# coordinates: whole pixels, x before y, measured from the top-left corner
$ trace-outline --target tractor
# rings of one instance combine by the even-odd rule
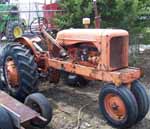
[[[0,34],[1,38],[4,36],[6,36],[7,40],[12,41],[17,38],[21,37],[23,35],[24,31],[25,24],[24,21],[19,18],[18,7],[16,5],[6,4],[0,4],[0,23],[1,21],[0,28]]]
[[[97,14],[96,0],[94,0],[95,17],[95,21],[96,29],[88,28],[89,19],[84,19],[83,22],[86,28],[78,29],[68,29],[59,31],[55,40],[46,30],[47,26],[42,18],[35,19],[35,24],[31,24],[30,28],[31,32],[36,32],[37,37],[30,38],[24,37],[20,37],[15,39],[15,43],[9,43],[4,46],[0,52],[0,62],[2,74],[2,79],[4,84],[3,89],[19,100],[24,101],[25,98],[30,94],[37,91],[38,89],[37,85],[40,77],[45,78],[49,78],[52,83],[58,83],[62,73],[64,73],[67,75],[68,83],[75,85],[86,85],[90,80],[94,80],[101,81],[105,82],[104,86],[101,88],[98,99],[99,101],[99,109],[104,117],[108,122],[108,123],[114,127],[121,128],[126,128],[130,127],[140,121],[145,117],[148,112],[149,108],[149,101],[148,96],[146,90],[144,86],[139,80],[142,75],[142,71],[140,68],[130,67],[128,63],[129,34],[126,30],[118,29],[99,29],[100,25],[99,18]]]
[[[76,29],[68,29],[59,31],[55,40],[50,34],[45,31],[43,24],[39,22],[39,26],[36,32],[38,36],[33,38],[21,37],[16,39],[14,44],[9,43],[4,46],[1,51],[1,66],[5,84],[5,90],[17,98],[22,100],[28,95],[38,90],[37,85],[39,77],[49,77],[51,81],[56,83],[59,82],[61,72],[65,72],[71,79],[75,79],[74,83],[80,83],[86,81],[94,80],[106,82],[101,89],[99,95],[99,109],[104,117],[108,122],[111,125],[118,128],[127,128],[142,120],[146,115],[149,109],[149,102],[147,93],[143,84],[138,80],[142,77],[142,72],[140,68],[130,67],[128,63],[129,34],[126,30],[118,29],[92,29],[88,28]]]

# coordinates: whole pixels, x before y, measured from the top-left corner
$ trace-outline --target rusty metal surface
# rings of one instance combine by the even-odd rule
[[[97,46],[102,43],[104,38],[110,38],[118,36],[128,36],[128,32],[124,30],[118,29],[68,29],[60,31],[57,34],[56,41],[61,45],[66,46],[76,44],[80,42],[80,43],[83,42],[94,42],[95,44],[95,46]]]
[[[42,53],[38,52],[33,50],[34,47],[30,41],[29,43],[30,40],[25,40],[26,42],[25,43],[21,42],[22,43],[29,46],[35,53],[34,54],[36,58],[36,61],[38,65],[38,70],[45,72],[50,68],[51,68],[68,72],[80,75],[91,80],[99,80],[108,82],[112,82],[116,85],[118,85],[122,83],[130,83],[135,80],[139,79],[141,76],[141,70],[139,69],[133,69],[129,68],[128,63],[128,50],[129,36],[127,31],[119,29],[66,29],[68,30],[63,30],[59,32],[58,32],[56,40],[49,36],[45,31],[41,31],[44,36],[42,37],[48,37],[45,39],[48,47],[51,44],[55,45],[58,48],[63,50],[63,45],[67,52],[66,52],[68,56],[65,56],[68,58],[61,57],[59,51],[55,52],[57,53],[55,54],[60,56],[55,56],[49,51]],[[97,50],[91,53],[90,54],[90,50],[86,51],[88,46],[91,48],[91,47],[95,47]],[[82,49],[79,47],[83,45],[86,44]],[[52,46],[52,51],[54,51],[53,47]],[[71,50],[68,48],[72,47]],[[75,50],[75,46],[76,48],[78,50]],[[43,55],[46,54],[45,56]]]
[[[51,67],[56,69],[65,71],[80,75],[86,77],[91,78],[93,80],[102,80],[107,82],[111,82],[115,83],[116,80],[119,80],[120,83],[130,83],[135,80],[139,79],[141,75],[141,70],[138,68],[133,68],[129,67],[118,70],[112,71],[105,71],[99,70],[96,68],[85,66],[78,64],[73,64],[72,62],[59,60],[57,59],[49,59],[49,67]]]
[[[40,116],[40,114],[34,111],[20,102],[16,100],[4,92],[2,91],[0,91],[0,104],[2,104],[9,108],[10,109],[15,112],[19,115],[20,115],[21,121],[21,123],[23,123],[30,120],[34,118],[36,118]]]
[[[122,60],[124,60],[123,53],[124,55],[123,51],[124,53],[123,49],[125,45],[124,46],[123,38],[125,37],[115,37],[111,39],[110,46],[110,63],[111,67],[119,68],[124,67],[124,63],[123,65],[124,61]]]

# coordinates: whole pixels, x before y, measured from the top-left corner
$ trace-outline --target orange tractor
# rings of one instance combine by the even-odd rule
[[[36,91],[37,89],[36,85],[38,81],[39,76],[45,77],[47,76],[55,83],[59,81],[61,71],[67,72],[68,79],[72,79],[71,83],[72,82],[79,84],[88,80],[97,80],[106,82],[105,86],[100,90],[99,99],[99,108],[101,112],[106,119],[112,126],[122,128],[126,128],[131,126],[144,118],[148,111],[149,107],[149,103],[147,94],[145,89],[143,85],[138,81],[141,77],[141,71],[139,68],[129,67],[128,62],[128,55],[129,35],[127,31],[119,29],[69,29],[58,32],[56,39],[53,39],[52,36],[47,33],[44,28],[40,23],[39,26],[39,37],[30,39],[26,37],[18,38],[14,44],[11,43],[4,46],[1,52],[1,60],[3,72],[4,80],[6,85],[4,88],[18,99],[22,100],[29,94]]]

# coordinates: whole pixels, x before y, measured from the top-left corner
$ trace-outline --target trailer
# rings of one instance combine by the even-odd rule
[[[29,95],[26,99],[24,104],[15,99],[3,91],[0,91],[0,128],[3,129],[25,129],[27,126],[32,125],[40,127],[43,127],[47,125],[50,121],[52,117],[52,110],[49,104],[47,99],[41,94],[40,93],[36,93]],[[47,113],[45,117],[43,111]]]

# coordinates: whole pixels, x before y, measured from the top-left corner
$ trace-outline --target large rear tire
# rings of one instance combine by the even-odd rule
[[[36,86],[38,78],[37,65],[35,62],[34,56],[31,54],[29,49],[22,45],[17,43],[18,44],[9,44],[5,45],[1,51],[1,63],[3,72],[4,80],[4,81],[6,85],[5,90],[9,92],[12,96],[17,97],[15,98],[21,101],[22,101],[26,98],[25,97],[32,93],[37,91],[37,87]]]
[[[143,83],[141,83],[137,80],[135,80],[132,84],[131,90],[135,97],[138,105],[138,115],[137,122],[140,121],[145,117],[149,110],[149,100],[146,90],[142,84]]]
[[[138,114],[138,108],[136,100],[134,96],[130,90],[123,86],[122,86],[118,88],[111,84],[109,84],[102,88],[99,97],[99,107],[101,112],[110,125],[111,125],[117,128],[126,128],[130,127],[134,124],[135,124]]]

